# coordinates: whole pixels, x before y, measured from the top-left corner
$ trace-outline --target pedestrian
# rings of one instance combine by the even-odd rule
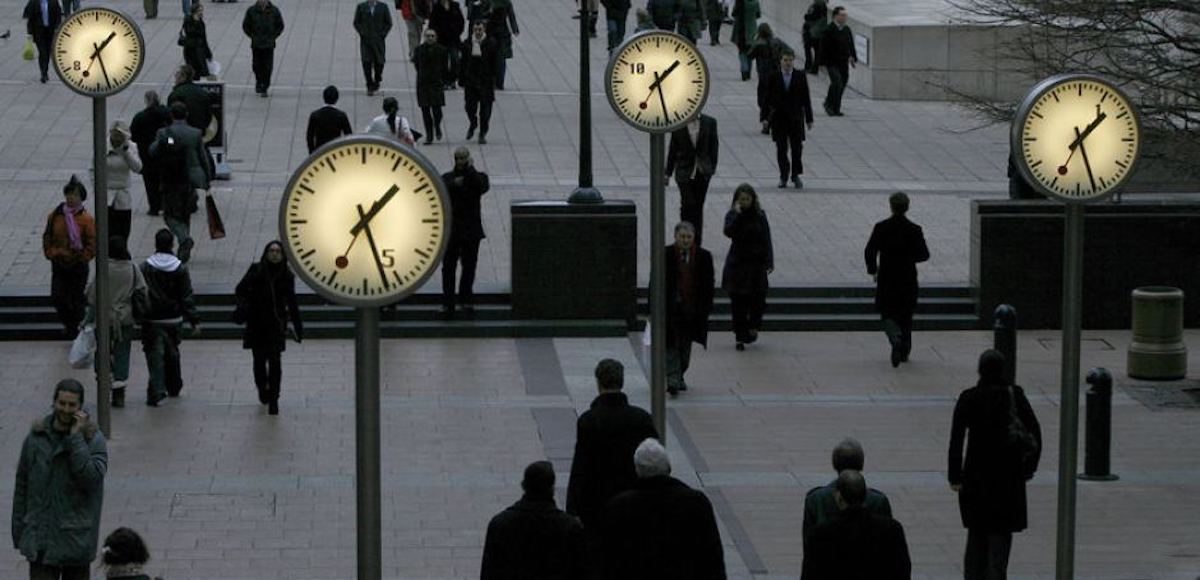
[[[812,488],[807,493],[805,498],[802,531],[803,542],[807,542],[815,528],[836,518],[841,510],[837,502],[836,491],[837,477],[828,484]],[[832,463],[835,474],[839,475],[848,469],[862,473],[865,461],[865,454],[860,443],[852,438],[845,438],[832,451]],[[868,488],[862,506],[868,513],[891,519],[892,513],[890,503],[886,495],[876,489]]]
[[[726,576],[722,543],[711,503],[703,492],[693,489],[678,479],[671,477],[671,465],[666,451],[656,439],[648,438],[637,447],[633,456],[637,479],[630,489],[617,495],[606,504],[602,526],[605,579],[618,580],[724,580]]]
[[[648,0],[646,8],[655,26],[660,30],[675,31],[682,7],[681,4],[683,0]]]
[[[410,60],[414,57],[415,50],[421,42],[423,29],[431,11],[431,0],[395,0],[395,6],[406,26],[408,55]]]
[[[646,31],[653,30],[657,28],[649,12],[644,8],[640,7],[635,10],[635,18],[636,24],[634,34]]]
[[[108,212],[109,233],[128,239],[131,229],[132,200],[129,191],[130,173],[141,173],[143,165],[135,148],[129,148],[130,132],[119,120],[113,124],[109,132],[109,149],[106,155],[106,178],[110,201]]]
[[[849,69],[857,64],[857,56],[853,34],[846,23],[848,17],[844,6],[836,6],[832,13],[832,25],[826,27],[821,38],[820,57],[830,78],[830,84],[824,104],[825,112],[830,116],[844,116],[842,109],[842,98],[849,79]]]
[[[171,104],[172,124],[160,130],[150,149],[151,156],[163,172],[163,209],[164,221],[179,243],[179,259],[185,263],[189,262],[194,244],[190,231],[191,216],[198,210],[199,199],[206,195],[212,178],[211,165],[207,163],[200,130],[187,124],[188,110],[181,101]]]
[[[576,427],[576,439],[567,492],[566,511],[580,518],[583,524],[593,568],[598,567],[602,561],[599,554],[601,518],[610,499],[633,486],[637,479],[634,463],[634,452],[643,440],[658,436],[650,414],[638,407],[630,405],[628,398],[622,391],[624,380],[624,367],[619,361],[605,358],[597,364],[594,371],[598,392],[589,409],[579,416]]]
[[[282,244],[278,241],[271,241],[266,245],[259,261],[251,265],[238,284],[235,291],[237,301],[233,322],[246,325],[243,334],[243,348],[252,351],[254,379],[260,403],[268,405],[269,415],[277,415],[282,380],[281,356],[289,336],[298,344],[302,341],[303,327],[295,291],[295,277],[288,266]]]
[[[734,20],[731,40],[737,47],[742,81],[747,81],[751,78],[752,62],[750,53],[756,39],[757,25],[757,19],[761,17],[761,8],[758,0],[735,0],[734,5],[731,12]]]
[[[598,16],[599,0],[587,0],[586,5],[588,12],[588,25],[589,37],[593,38],[597,37],[596,25],[598,20]],[[580,0],[576,0],[577,9],[582,11]]]
[[[668,393],[674,396],[689,389],[684,376],[690,365],[692,342],[698,343],[707,348],[708,319],[712,309],[714,290],[714,271],[711,253],[695,244],[695,229],[689,222],[679,222],[674,229],[674,243],[665,249],[666,255],[665,289],[667,302],[666,315],[666,379]]]
[[[48,216],[42,238],[44,257],[51,262],[51,299],[67,339],[75,339],[85,314],[86,302],[85,290],[89,276],[89,264],[96,256],[96,226],[93,218],[87,211],[83,203],[87,196],[87,188],[73,175],[63,189],[64,200]]]
[[[553,465],[547,461],[532,462],[525,470],[521,484],[523,492],[521,499],[492,518],[487,528],[480,575],[481,580],[515,580],[545,578],[582,579],[586,577],[586,558],[583,526],[577,518],[557,508],[554,499],[555,475]]]
[[[825,30],[828,25],[828,0],[814,0],[805,13],[802,28],[802,37],[805,56],[805,69],[808,74],[816,75],[818,71],[818,66],[821,61],[820,46]]]
[[[124,407],[126,388],[129,377],[131,343],[133,336],[136,315],[141,313],[135,311],[134,302],[138,300],[141,305],[146,305],[147,285],[141,272],[133,263],[124,236],[114,235],[107,240],[109,250],[107,276],[111,304],[109,321],[110,335],[111,402],[112,406],[118,408]],[[86,290],[88,305],[85,322],[94,323],[96,319],[95,281],[91,280]]]
[[[910,221],[906,216],[910,203],[908,196],[900,191],[888,196],[892,217],[876,223],[864,251],[867,271],[877,283],[875,305],[881,316],[882,325],[891,346],[891,365],[897,368],[901,362],[907,362],[912,348],[912,325],[919,294],[918,279],[916,264],[927,261],[930,256],[921,226]]]
[[[767,92],[771,110],[769,123],[776,148],[780,179],[777,187],[786,188],[789,175],[795,188],[800,190],[803,186],[801,177],[803,173],[802,152],[807,130],[812,130],[813,116],[809,88],[804,73],[794,68],[795,53],[790,49],[781,51],[780,71],[772,74]]]
[[[461,81],[464,91],[465,110],[470,124],[466,137],[468,141],[479,131],[478,143],[482,145],[487,143],[486,136],[488,132],[495,98],[495,80],[497,63],[499,59],[499,44],[487,33],[484,22],[474,22],[471,35],[464,45]]]
[[[145,18],[148,20],[157,19],[159,0],[143,0],[143,6],[145,14]]]
[[[701,113],[684,126],[672,132],[666,162],[666,185],[673,173],[680,191],[680,220],[692,224],[695,231],[695,245],[700,246],[702,240],[704,204],[710,182],[717,168],[719,153],[717,122],[713,117]]]
[[[719,39],[720,31],[726,11],[723,0],[705,0],[704,8],[704,12],[707,18],[709,38],[711,46],[716,46],[720,44]]]
[[[35,421],[23,444],[16,472],[11,516],[13,544],[29,563],[31,580],[88,580],[90,564],[96,557],[106,471],[108,461],[105,438],[83,408],[85,397],[84,387],[75,379],[63,379],[54,387],[53,412]]]
[[[364,130],[365,133],[383,136],[395,141],[401,142],[410,145],[414,144],[415,140],[411,127],[407,118],[398,114],[398,101],[393,97],[386,97],[382,103],[383,114],[376,116]]]
[[[141,332],[143,350],[146,358],[149,374],[146,405],[156,407],[166,397],[178,397],[183,386],[180,363],[180,327],[185,320],[190,324],[193,337],[200,333],[200,325],[194,299],[190,275],[185,263],[174,255],[173,251],[175,237],[169,229],[161,228],[155,235],[155,252],[140,267],[147,286],[148,309],[142,321]]]
[[[968,532],[964,561],[964,580],[1002,580],[1006,579],[1013,534],[1027,528],[1026,482],[1036,473],[1042,447],[1040,425],[1023,389],[1005,378],[1005,356],[998,351],[989,349],[980,356],[978,368],[979,378],[977,385],[962,392],[956,402],[951,429],[949,452],[948,479],[952,490],[957,493],[961,519]],[[964,461],[963,452],[964,441],[968,436],[970,441]]]
[[[475,317],[473,288],[480,243],[485,236],[481,216],[481,198],[490,188],[489,176],[475,168],[469,150],[465,147],[458,147],[454,153],[454,169],[442,176],[451,199],[451,222],[450,235],[441,266],[443,294],[442,316],[447,320],[454,317],[456,304],[462,306],[465,317],[471,319]],[[457,265],[461,260],[462,272],[458,285],[457,299],[455,292],[455,277]]]
[[[157,135],[158,130],[167,127],[171,122],[169,110],[161,104],[158,93],[153,90],[147,90],[144,95],[145,108],[134,116],[130,125],[131,140],[136,144],[137,155],[142,164],[141,174],[148,204],[147,215],[156,216],[161,213],[162,183],[163,176],[158,166],[151,158],[149,150]]]
[[[382,80],[382,74],[386,60],[386,37],[392,26],[391,11],[378,0],[365,0],[357,5],[353,22],[354,27],[360,38],[360,55],[368,96],[373,96],[379,91]]]
[[[193,0],[181,0],[183,17],[186,19],[191,13],[193,5]],[[202,0],[196,0],[197,3]]]
[[[107,580],[152,580],[149,575],[145,573],[144,568],[150,557],[149,551],[142,537],[133,530],[126,527],[120,527],[109,534],[103,542],[102,557],[102,562]]]
[[[607,37],[607,49],[610,55],[614,49],[623,42],[626,32],[627,17],[631,6],[631,0],[601,0],[605,9]]]
[[[255,91],[261,97],[267,97],[273,71],[274,52],[277,39],[284,31],[284,22],[280,9],[268,0],[257,0],[246,11],[242,24],[243,33],[251,39],[252,66],[255,77]]]
[[[340,137],[354,134],[347,114],[335,106],[339,99],[339,91],[335,86],[329,85],[323,91],[323,99],[324,105],[311,113],[309,119],[306,132],[306,143],[310,154],[323,145]]]
[[[676,32],[683,36],[694,45],[701,35],[706,22],[704,7],[703,3],[708,0],[679,0],[679,15],[676,26]]]
[[[495,58],[494,81],[496,90],[505,90],[505,85],[507,66],[507,60],[513,58],[513,45],[520,32],[512,0],[491,0],[491,8],[487,18],[487,35],[495,40],[497,44],[497,54]]]
[[[459,69],[459,55],[465,24],[461,6],[454,0],[436,0],[432,7],[429,20],[429,27],[437,33],[437,41],[446,51],[448,59],[444,84],[446,90],[453,90],[456,86]]]
[[[64,17],[68,16],[74,12],[80,10],[80,0],[63,0],[62,6],[63,12]]]
[[[57,0],[28,0],[23,12],[23,16],[27,21],[27,35],[37,48],[38,56],[38,65],[40,73],[40,82],[44,84],[48,81],[48,68],[51,55],[53,37],[64,16],[63,9]]]
[[[445,82],[450,75],[447,70],[448,56],[445,48],[437,40],[437,32],[430,27],[424,33],[424,42],[415,49],[412,59],[417,73],[416,84],[417,102],[421,110],[425,136],[424,144],[429,145],[435,140],[442,140],[442,130],[443,108],[445,104]]]
[[[191,7],[190,15],[185,19],[177,42],[183,49],[183,57],[186,64],[191,67],[192,75],[192,80],[199,80],[210,75],[209,62],[212,58],[212,52],[207,40],[206,25],[203,18],[204,10],[204,2],[197,1]]]
[[[466,0],[466,5],[467,9],[466,20],[472,24],[477,21],[486,21],[491,11],[491,0]]]
[[[839,512],[836,517],[815,527],[805,544],[801,580],[832,580],[846,578],[868,578],[874,580],[911,580],[911,563],[903,526],[893,518],[876,514],[864,506],[869,494],[865,479],[858,470],[848,469],[840,473],[835,483],[834,500]]]
[[[740,351],[745,350],[745,344],[755,343],[761,328],[769,285],[768,278],[773,271],[773,245],[767,216],[760,206],[756,191],[748,184],[742,183],[735,191],[731,209],[726,213],[723,232],[732,241],[723,270],[722,287],[730,297],[736,349]]]
[[[170,107],[177,102],[182,102],[186,108],[188,125],[202,132],[208,128],[212,120],[211,101],[206,91],[194,82],[196,77],[193,69],[187,64],[183,64],[175,73],[175,84],[167,99],[168,117],[168,126],[170,122]]]
[[[769,90],[771,77],[779,68],[783,51],[791,48],[776,36],[768,23],[764,22],[758,25],[757,36],[750,50],[749,56],[754,61],[757,74],[757,99],[759,110],[759,118],[762,134],[770,135],[770,97]]]

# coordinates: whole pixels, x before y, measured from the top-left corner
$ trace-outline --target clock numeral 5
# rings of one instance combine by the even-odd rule
[[[395,261],[393,248],[386,248],[381,250],[381,260],[385,267],[390,268],[394,267]]]

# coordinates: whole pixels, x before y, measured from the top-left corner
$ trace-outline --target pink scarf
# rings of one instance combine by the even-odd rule
[[[69,245],[72,250],[79,251],[83,250],[83,245],[80,228],[74,216],[84,210],[82,203],[73,206],[64,202],[62,205],[64,218],[66,223],[69,240]]]

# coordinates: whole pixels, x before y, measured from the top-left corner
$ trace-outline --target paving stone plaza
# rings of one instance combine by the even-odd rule
[[[833,479],[828,453],[843,437],[856,437],[866,447],[866,481],[887,494],[907,536],[915,579],[961,579],[965,531],[945,474],[951,415],[958,393],[975,383],[977,355],[994,344],[991,331],[916,332],[912,363],[893,370],[882,332],[777,332],[739,353],[730,332],[711,333],[709,348],[695,350],[686,395],[668,401],[667,444],[675,476],[707,494],[717,514],[730,579],[796,579],[803,559],[801,524],[805,491]],[[143,533],[151,548],[150,572],[168,579],[325,580],[352,578],[355,570],[354,343],[350,340],[307,340],[284,353],[281,415],[269,417],[255,399],[250,353],[236,340],[183,340],[183,396],[151,409],[134,395],[128,408],[114,410],[101,534],[126,525]],[[563,507],[577,419],[595,397],[594,365],[604,356],[622,361],[631,402],[649,409],[649,353],[639,332],[616,338],[387,339],[382,343],[383,565],[387,580],[477,579],[488,519],[520,497],[521,472],[532,460],[549,459],[556,465],[558,506]],[[706,224],[720,224],[738,183],[754,184],[771,219],[776,263],[770,284],[780,287],[869,286],[861,252],[873,223],[888,216],[887,194],[902,189],[912,196],[911,219],[923,225],[932,259],[920,267],[921,284],[967,286],[970,278],[971,201],[1007,198],[1008,127],[985,125],[949,102],[872,100],[849,89],[840,119],[818,114],[805,148],[804,190],[777,189],[773,143],[759,132],[754,82],[741,82],[727,27],[719,47],[700,42],[714,79],[706,111],[720,122],[721,159],[705,210]],[[307,157],[303,127],[328,83],[341,88],[340,105],[358,131],[379,113],[383,96],[395,96],[414,125],[420,120],[402,22],[389,36],[381,96],[366,96],[349,0],[275,0],[288,24],[278,47],[270,98],[254,95],[249,43],[240,26],[248,2],[207,5],[206,20],[214,57],[224,65],[231,180],[214,182],[229,236],[217,241],[200,235],[189,267],[199,292],[228,293],[267,242],[278,237],[279,200],[291,171]],[[1155,404],[1124,379],[1130,331],[1084,331],[1081,368],[1107,367],[1114,374],[1112,468],[1119,481],[1079,483],[1076,577],[1097,580],[1195,580],[1200,577],[1200,412]],[[521,0],[515,4],[520,26],[506,90],[498,94],[487,146],[466,141],[462,90],[447,93],[446,140],[418,148],[442,171],[450,170],[453,148],[466,144],[494,185],[483,201],[485,240],[481,250],[476,291],[507,292],[512,261],[509,204],[515,200],[564,199],[576,184],[578,141],[578,23],[568,0]],[[40,233],[71,174],[91,181],[91,106],[56,79],[41,85],[35,65],[22,59],[24,0],[0,0],[12,37],[0,41],[0,297],[49,293],[50,269],[42,254]],[[1018,376],[1040,420],[1046,444],[1037,476],[1029,483],[1029,530],[1015,536],[1010,579],[1054,578],[1061,333],[1031,330],[1020,335]],[[0,408],[0,514],[10,515],[17,459],[31,421],[48,413],[52,384],[68,376],[94,387],[93,374],[66,365],[67,341],[0,341],[0,389],[9,403]],[[602,77],[606,60],[602,30],[591,50],[595,182],[606,198],[636,202],[639,220],[639,287],[649,282],[649,141],[616,118],[607,105]],[[129,121],[149,88],[166,95],[179,62],[180,3],[163,0],[158,19],[145,21],[141,1],[109,0],[139,21],[149,47],[145,67],[134,87],[108,100],[108,119]],[[135,259],[149,255],[162,219],[148,216],[140,182],[135,187],[130,249]],[[15,549],[0,550],[0,579],[26,578],[29,566]],[[705,240],[720,268],[729,244],[712,226]],[[148,373],[136,344],[129,384],[138,392]],[[785,42],[800,46],[799,23],[770,21]],[[667,216],[679,213],[674,183],[667,194]],[[1187,330],[1189,353],[1200,350],[1200,332]],[[824,95],[827,77],[809,77],[815,95]],[[433,276],[422,292],[440,293],[440,276]]]

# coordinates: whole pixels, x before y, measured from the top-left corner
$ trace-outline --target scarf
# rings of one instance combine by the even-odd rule
[[[64,202],[61,207],[67,228],[69,241],[69,245],[72,250],[79,251],[83,250],[83,244],[80,227],[75,218],[76,215],[82,212],[84,208],[82,204],[71,206]]]
[[[109,565],[105,566],[107,578],[119,578],[134,577],[144,575],[143,568],[144,564],[132,563],[119,565]]]

